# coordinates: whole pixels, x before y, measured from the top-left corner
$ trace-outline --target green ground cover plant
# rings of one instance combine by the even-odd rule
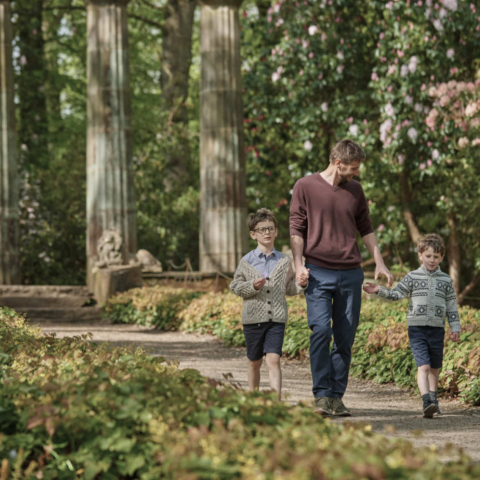
[[[379,383],[394,382],[401,386],[416,388],[416,366],[409,347],[406,317],[408,308],[408,301],[393,303],[375,300],[367,300],[363,302],[360,321],[353,350],[353,356],[351,373],[355,376],[372,380]],[[231,346],[244,346],[244,340],[241,323],[242,300],[230,292],[220,293],[206,293],[188,303],[179,291],[169,293],[165,291],[166,296],[171,295],[175,298],[182,298],[182,307],[177,309],[174,300],[170,303],[161,296],[164,307],[155,309],[159,324],[167,324],[170,318],[175,318],[174,323],[167,328],[178,328],[187,332],[207,333],[215,335]],[[469,307],[460,307],[462,331],[459,344],[452,342],[446,334],[444,364],[440,379],[440,387],[446,394],[459,397],[470,404],[480,405],[480,311]],[[306,319],[306,305],[303,296],[287,298],[289,314],[283,349],[284,353],[292,357],[303,357],[308,355],[310,331]],[[130,297],[152,299],[147,287],[138,291],[127,292],[113,301],[117,309],[117,319],[122,318],[126,323],[136,315],[131,314],[133,302]],[[145,311],[153,311],[155,307],[148,300],[141,305],[148,305]]]
[[[441,463],[434,449],[414,449],[411,443],[398,439],[388,439],[372,432],[370,425],[336,425],[314,414],[305,406],[289,407],[276,400],[273,394],[248,393],[203,377],[194,369],[180,369],[161,358],[148,355],[141,349],[113,347],[107,344],[97,345],[86,336],[58,339],[27,326],[22,318],[7,308],[0,310],[1,386],[0,393],[0,438],[1,478],[44,479],[221,479],[336,479],[471,479],[480,477],[480,466],[471,464],[468,458],[460,453],[454,462]]]

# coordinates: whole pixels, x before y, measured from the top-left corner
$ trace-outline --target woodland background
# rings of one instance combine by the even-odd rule
[[[335,142],[348,136],[361,144],[368,155],[359,178],[369,200],[372,219],[388,265],[401,273],[417,266],[414,243],[421,233],[438,232],[448,241],[448,252],[442,268],[450,272],[461,300],[474,304],[480,296],[480,177],[480,81],[477,73],[480,67],[480,10],[472,3],[454,0],[422,1],[329,0],[274,3],[267,0],[247,0],[240,7],[248,206],[251,212],[264,205],[276,213],[280,227],[277,249],[289,244],[288,217],[292,187],[298,178],[327,167],[329,151]],[[14,59],[18,134],[21,176],[21,268],[24,284],[85,284],[86,80],[86,9],[84,0],[16,0],[12,3],[14,30]],[[165,266],[168,260],[180,265],[187,256],[198,269],[199,171],[200,7],[192,0],[132,0],[129,4],[130,71],[136,193],[138,246],[152,252]]]

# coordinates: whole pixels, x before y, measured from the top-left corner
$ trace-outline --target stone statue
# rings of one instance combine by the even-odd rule
[[[95,268],[106,268],[123,264],[122,247],[122,237],[118,232],[110,230],[105,230],[97,243],[97,249],[98,259],[95,264]]]
[[[139,263],[141,265],[142,271],[155,272],[161,272],[163,271],[161,262],[157,259],[148,251],[144,249],[139,249],[136,255],[136,259]]]

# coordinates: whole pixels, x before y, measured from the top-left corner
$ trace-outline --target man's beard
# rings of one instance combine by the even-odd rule
[[[343,175],[339,175],[340,177],[340,183],[346,183],[350,181],[351,179],[352,181],[353,176],[349,175],[351,176]]]

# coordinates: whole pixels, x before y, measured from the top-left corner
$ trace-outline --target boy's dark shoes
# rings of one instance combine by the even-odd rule
[[[314,405],[313,409],[315,413],[318,413],[324,416],[329,416],[333,414],[332,407],[332,399],[328,397],[319,397],[314,399]]]
[[[333,398],[331,400],[332,414],[335,416],[347,417],[352,416],[352,414],[350,410],[344,405],[343,401],[339,398]]]
[[[426,418],[433,418],[433,414],[437,413],[437,406],[429,399],[424,399],[423,402],[423,413],[424,413],[423,417]]]
[[[441,412],[439,407],[438,400],[434,400],[433,402],[437,409],[437,415],[441,415]]]

